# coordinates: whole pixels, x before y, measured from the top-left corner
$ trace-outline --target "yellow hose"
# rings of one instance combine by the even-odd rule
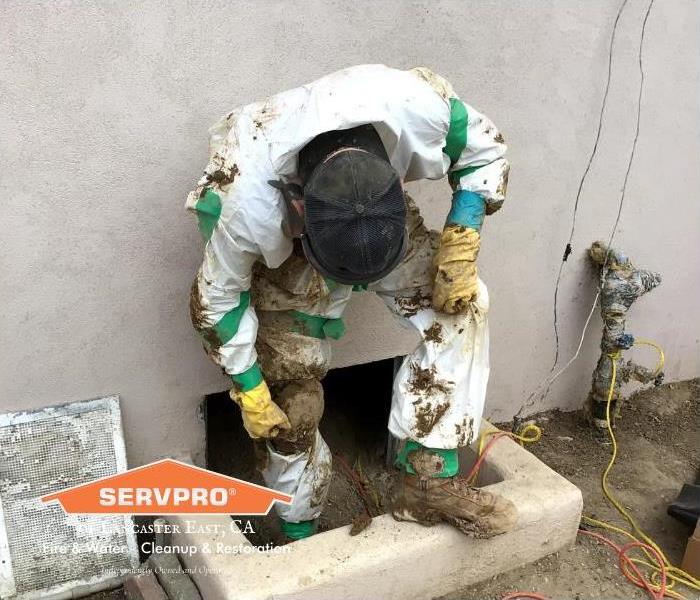
[[[657,551],[665,563],[667,576],[671,581],[668,586],[669,590],[668,595],[676,598],[685,599],[683,595],[669,589],[677,582],[692,589],[700,590],[700,581],[671,563],[653,539],[645,533],[633,518],[612,494],[608,486],[607,478],[615,462],[617,455],[617,442],[611,425],[610,410],[617,374],[617,362],[621,357],[621,351],[608,355],[612,364],[612,376],[606,404],[606,423],[612,446],[611,458],[601,478],[601,487],[606,498],[628,522],[639,537],[630,532],[605,522],[583,515],[583,521],[594,526],[601,527],[616,532],[636,541],[642,541],[646,543]],[[659,362],[654,374],[658,375],[663,368],[665,361],[664,353],[660,346],[650,340],[636,340],[634,345],[648,345],[654,347],[659,354]],[[635,562],[649,568],[651,572],[650,582],[658,579],[659,569],[655,565],[639,559],[631,559]],[[651,559],[647,551],[647,557]]]
[[[681,600],[688,600],[685,596],[671,588],[677,583],[700,592],[700,581],[671,563],[655,541],[643,531],[634,519],[613,495],[609,488],[607,479],[617,457],[618,445],[612,428],[610,411],[617,375],[617,362],[621,357],[621,350],[609,355],[612,365],[612,376],[606,404],[606,424],[611,441],[612,451],[610,460],[601,477],[601,487],[606,498],[628,522],[636,534],[601,520],[583,515],[582,521],[592,526],[606,529],[624,536],[634,541],[646,543],[657,551],[665,564],[667,580],[666,595]],[[503,432],[496,428],[486,430],[481,433],[478,452],[480,457],[483,452],[487,437],[501,432],[518,441],[521,445],[538,441],[542,434],[541,428],[534,424],[527,424],[519,433]],[[660,571],[658,567],[650,562],[639,558],[629,558],[634,562],[649,569],[649,580],[658,592],[659,588],[658,581]],[[646,345],[655,348],[659,355],[659,361],[654,372],[654,377],[661,372],[665,363],[665,357],[662,348],[651,340],[637,339],[634,345]],[[649,560],[655,560],[649,551],[643,550]],[[474,483],[478,472],[475,472],[469,483]]]
[[[634,341],[634,345],[644,345],[652,347],[658,352],[659,356],[659,361],[656,368],[654,372],[654,376],[657,376],[662,370],[665,364],[665,356],[663,350],[659,345],[654,342],[650,340],[644,339],[637,339]]]
[[[526,443],[531,443],[539,441],[542,435],[542,429],[532,422],[521,429],[519,433],[507,432],[494,428],[483,431],[480,436],[478,452],[478,456],[482,456],[487,437],[494,434],[500,433],[518,441],[522,447]],[[473,485],[478,475],[478,469],[467,482]]]

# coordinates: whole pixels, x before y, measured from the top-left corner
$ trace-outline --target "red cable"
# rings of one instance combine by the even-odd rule
[[[638,541],[632,541],[620,547],[611,540],[599,534],[585,530],[579,528],[578,533],[592,537],[614,549],[618,554],[620,572],[634,585],[647,591],[653,600],[663,600],[666,594],[666,585],[667,579],[665,562],[656,549],[649,545]],[[637,566],[626,554],[634,548],[644,549],[652,553],[657,563],[660,574],[659,590],[655,590],[651,581],[644,577]],[[491,447],[500,437],[513,437],[509,432],[496,432],[486,445],[470,470],[466,477],[468,481],[476,474]],[[502,596],[501,600],[516,600],[520,599],[547,600],[545,596],[532,592],[511,592]]]
[[[650,545],[637,541],[630,542],[622,546],[618,546],[611,540],[599,534],[580,529],[578,533],[592,537],[614,549],[618,554],[620,570],[627,579],[636,586],[646,590],[653,600],[663,600],[666,593],[666,567],[659,553]],[[644,577],[637,566],[626,553],[635,548],[642,548],[651,552],[658,564],[661,578],[658,591],[654,589],[651,582]],[[532,592],[512,592],[504,595],[500,600],[518,600],[522,599],[547,600],[545,596]],[[632,576],[628,569],[634,571]]]
[[[465,479],[470,480],[477,473],[482,463],[490,449],[497,440],[503,437],[514,437],[510,432],[500,431],[501,432],[494,433],[488,443],[484,446],[483,450],[468,473]],[[548,600],[545,596],[541,594],[533,592],[516,592],[506,593],[500,600],[523,600],[527,599],[534,600]]]
[[[499,439],[503,437],[512,437],[511,432],[498,431],[500,432],[494,433],[492,437],[486,445],[469,472],[466,477],[469,482],[476,472],[477,473],[481,465],[492,445]]]
[[[645,589],[653,600],[662,600],[666,593],[666,565],[656,549],[649,545],[638,541],[633,541],[628,543],[623,546],[619,546],[609,539],[599,534],[581,529],[579,529],[578,533],[592,537],[609,546],[615,550],[618,554],[620,569],[624,576],[631,582],[638,587]],[[659,566],[660,576],[660,582],[658,591],[654,589],[651,582],[645,578],[639,570],[637,566],[626,554],[634,548],[642,548],[651,552]],[[628,569],[632,569],[636,579],[630,573]]]
[[[367,495],[362,482],[354,470],[346,461],[343,457],[338,454],[334,453],[332,455],[341,466],[349,478],[360,498],[363,504],[366,513],[371,519],[370,505],[370,501]]]

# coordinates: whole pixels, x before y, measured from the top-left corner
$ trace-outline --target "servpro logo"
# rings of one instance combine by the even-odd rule
[[[292,496],[258,485],[170,459],[166,459],[41,497],[43,503],[58,502],[66,513],[81,514],[185,514],[222,513],[234,515],[263,515],[268,513],[275,501],[290,505]]]
[[[191,504],[193,506],[227,506],[229,493],[235,496],[237,489],[213,488],[209,490],[202,488],[122,488],[104,487],[99,490],[99,501],[101,506],[127,506],[150,507],[179,506]]]

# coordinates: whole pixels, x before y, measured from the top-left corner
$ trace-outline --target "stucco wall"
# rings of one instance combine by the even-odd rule
[[[508,1],[246,2],[41,2],[5,0],[0,7],[0,123],[2,212],[0,410],[20,409],[120,393],[131,462],[137,464],[172,451],[201,452],[203,430],[196,413],[203,394],[226,388],[226,381],[205,356],[188,320],[187,292],[202,252],[194,220],[182,205],[206,161],[206,128],[231,108],[352,64],[377,61],[403,68],[424,64],[446,76],[465,99],[490,116],[506,134],[512,166],[509,200],[484,228],[480,266],[491,293],[492,374],[486,411],[493,420],[509,418],[549,369],[553,355],[552,298],[555,277],[568,231],[577,184],[592,144],[607,64],[607,45],[618,1]],[[646,82],[639,144],[617,241],[640,265],[663,272],[664,283],[632,309],[630,331],[660,341],[667,351],[668,380],[698,376],[700,229],[699,21],[697,0],[657,1],[650,16],[645,50]],[[628,0],[619,31],[609,103],[599,154],[583,194],[573,252],[562,279],[560,321],[563,356],[573,352],[594,292],[594,277],[583,252],[590,242],[610,234],[634,126],[634,103],[637,91],[636,48],[646,1]],[[405,352],[415,342],[373,297],[356,297],[347,312],[348,336],[334,346],[336,366]],[[533,410],[577,407],[585,398],[596,355],[601,320],[596,314],[581,357]],[[440,227],[450,195],[445,181],[414,186],[429,224]]]

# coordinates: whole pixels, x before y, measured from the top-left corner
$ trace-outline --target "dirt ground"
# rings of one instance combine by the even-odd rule
[[[675,564],[679,564],[691,530],[666,514],[667,505],[676,498],[682,484],[695,482],[700,464],[699,409],[700,379],[640,391],[624,403],[617,425],[618,457],[609,478],[616,495]],[[619,573],[616,556],[609,549],[588,538],[580,536],[575,546],[527,566],[501,575],[481,584],[449,596],[444,600],[475,600],[498,599],[510,591],[535,591],[553,599],[626,599],[647,598],[646,593],[634,587]],[[615,511],[604,499],[600,487],[600,474],[609,460],[610,446],[583,423],[581,412],[565,413],[554,412],[538,416],[537,421],[544,429],[541,442],[528,446],[534,454],[581,489],[584,497],[584,513],[617,524],[623,524]],[[689,592],[687,598],[700,597]]]
[[[680,562],[690,529],[666,515],[666,507],[677,495],[683,482],[695,482],[700,466],[699,407],[700,379],[643,390],[624,402],[616,432],[619,444],[618,458],[609,480],[618,497],[676,564]],[[384,465],[384,417],[389,408],[357,393],[359,383],[367,376],[391,380],[391,365],[379,363],[373,372],[338,375],[326,383],[326,413],[321,428],[336,457],[328,505],[320,521],[320,531],[349,523],[364,513],[365,505],[340,464],[342,460],[362,473],[371,511],[375,514],[385,511],[386,492],[391,482]],[[610,550],[587,538],[580,537],[574,547],[443,598],[447,600],[497,600],[510,591],[536,591],[553,600],[588,599],[639,599],[648,597],[624,579],[618,570],[616,557]],[[585,423],[581,412],[565,413],[555,411],[536,416],[536,421],[543,429],[543,439],[528,447],[534,454],[579,487],[583,493],[586,514],[621,525],[617,512],[604,501],[600,487],[600,475],[609,458],[610,446],[606,437],[595,432]],[[239,418],[224,399],[212,397],[208,409],[208,467],[220,472],[259,481],[254,468],[254,452],[241,427]],[[279,541],[279,531],[275,517],[253,520],[256,531],[253,542]],[[90,597],[94,600],[121,600],[124,596],[118,591]],[[369,424],[366,418],[369,413],[374,417]]]

